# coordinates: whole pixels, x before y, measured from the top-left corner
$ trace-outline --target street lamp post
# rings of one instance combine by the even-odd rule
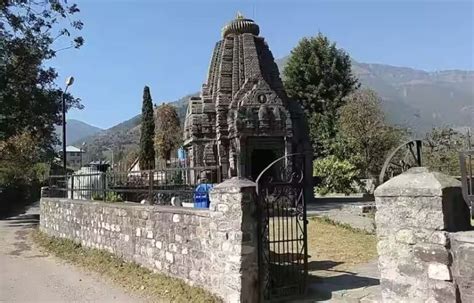
[[[71,76],[66,79],[66,85],[65,89],[62,94],[62,122],[63,134],[62,138],[63,148],[63,166],[65,176],[67,174],[66,149],[66,105],[65,98],[68,87],[72,85],[75,79]]]

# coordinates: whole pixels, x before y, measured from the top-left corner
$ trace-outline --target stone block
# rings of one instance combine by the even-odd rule
[[[429,294],[429,298],[428,302],[446,303],[447,302],[458,302],[457,297],[457,293],[456,286],[453,282],[439,281],[432,281],[430,284]]]
[[[428,277],[431,279],[445,281],[451,281],[452,279],[451,272],[448,266],[444,264],[438,263],[431,263],[429,264],[428,265]]]
[[[170,252],[166,252],[165,255],[166,261],[170,262],[168,263],[173,263],[174,261],[174,255]]]
[[[445,247],[448,247],[450,242],[449,240],[448,233],[444,231],[434,231],[428,238],[428,242],[431,243],[441,245]]]
[[[455,271],[454,273],[456,276],[469,278],[474,281],[474,244],[464,243],[463,244],[457,245],[454,250],[455,265],[454,266]]]
[[[146,234],[146,238],[149,239],[153,239],[153,231],[151,230],[147,230]]]
[[[448,231],[468,230],[470,225],[469,218],[469,210],[463,200],[461,192],[461,185],[459,181],[452,177],[436,172],[431,171],[427,168],[421,167],[416,167],[390,180],[378,187],[375,191],[377,209],[381,210],[384,206],[393,212],[394,216],[384,219],[403,223],[403,216],[397,217],[397,214],[405,213],[407,220],[405,224],[409,223],[413,226],[431,228],[440,230],[445,229]],[[386,204],[395,200],[398,205]],[[376,219],[383,220],[383,216],[376,216]]]
[[[174,214],[172,218],[172,222],[177,223],[181,221],[181,215],[177,214]]]
[[[397,302],[390,299],[394,297],[398,298],[408,298],[409,294],[409,290],[411,286],[410,284],[403,283],[394,281],[394,280],[381,279],[380,284],[382,288],[382,297],[385,299],[384,302]],[[403,300],[398,301],[403,303]]]
[[[414,277],[416,278],[424,276],[426,271],[426,267],[422,264],[419,262],[413,262],[413,260],[409,260],[402,261],[398,261],[397,264],[397,269],[402,275],[407,276]]]
[[[415,257],[425,262],[433,262],[448,265],[451,263],[451,259],[449,251],[443,246],[435,244],[425,243],[420,243],[414,246],[414,253]]]
[[[414,231],[410,229],[404,229],[397,231],[397,232],[395,237],[398,242],[412,245],[416,243],[416,239]]]
[[[168,249],[172,252],[176,252],[178,251],[177,246],[176,244],[172,243],[171,242],[168,246]]]

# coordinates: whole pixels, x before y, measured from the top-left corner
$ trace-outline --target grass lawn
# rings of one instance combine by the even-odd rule
[[[362,231],[356,230],[344,225],[334,224],[330,220],[323,218],[310,218],[307,227],[308,238],[309,268],[311,272],[315,272],[316,275],[328,275],[327,270],[332,271],[342,271],[347,270],[356,265],[365,263],[377,257],[376,246],[376,236]]]
[[[33,234],[33,240],[44,250],[60,258],[91,271],[97,272],[127,289],[137,293],[153,302],[221,302],[221,300],[204,290],[196,287],[191,287],[181,280],[168,277],[164,275],[155,273],[134,263],[127,262],[109,253],[95,249],[86,248],[69,240],[50,237],[36,229]]]

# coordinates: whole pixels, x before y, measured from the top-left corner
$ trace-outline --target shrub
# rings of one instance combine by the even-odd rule
[[[316,188],[316,192],[321,195],[325,195],[329,193],[340,193],[349,194],[355,192],[354,183],[358,183],[359,170],[347,160],[339,160],[336,156],[331,155],[321,159],[315,160],[313,164],[313,172],[314,176],[319,178],[321,181]]]
[[[123,199],[121,195],[115,192],[107,192],[106,197],[106,202],[123,202]]]
[[[115,192],[110,191],[106,193],[105,198],[105,202],[123,202],[123,199],[121,195]],[[92,195],[92,200],[104,201],[102,200],[104,200],[103,195],[104,194],[94,193]]]

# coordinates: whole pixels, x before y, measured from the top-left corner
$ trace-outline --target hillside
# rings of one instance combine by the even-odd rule
[[[99,157],[102,151],[106,150],[108,148],[112,148],[115,150],[122,150],[125,154],[138,146],[140,134],[140,121],[141,115],[139,114],[110,128],[89,136],[83,139],[86,144],[86,150],[95,158],[94,156]],[[192,95],[188,95],[176,101],[168,103],[177,108],[178,115],[182,124],[184,120],[188,100]],[[82,144],[82,142],[76,141],[75,144]]]
[[[363,85],[372,88],[383,98],[385,111],[392,122],[412,128],[419,132],[424,132],[435,126],[450,125],[457,127],[474,127],[474,72],[454,70],[450,71],[430,72],[378,64],[365,64],[356,62],[353,66],[355,73]]]
[[[405,67],[399,67],[381,64],[361,63],[353,60],[352,65],[353,71],[363,86],[373,89],[382,97],[384,110],[388,118],[392,123],[411,128],[419,133],[423,133],[436,126],[449,125],[457,127],[474,127],[474,71],[451,70],[434,72],[428,72]],[[276,60],[281,72],[288,57]]]
[[[89,137],[94,135],[102,131],[102,129],[88,124],[84,122],[78,120],[72,119],[67,119],[66,124],[66,140],[68,143],[82,144],[82,140]],[[59,138],[62,138],[62,126],[56,126],[56,132]]]
[[[382,97],[384,110],[392,123],[411,128],[419,133],[425,132],[434,126],[451,125],[455,127],[474,127],[474,71],[463,71],[455,70],[449,71],[429,72],[403,67],[397,67],[388,65],[361,63],[353,61],[353,70],[363,86],[373,89]],[[140,130],[140,115],[136,116],[113,127],[88,137],[85,141],[93,154],[100,154],[100,150],[112,147],[126,151],[138,145]],[[169,103],[177,107],[178,113],[183,124],[188,99],[192,95],[188,95],[176,101]],[[278,67],[282,70],[287,58],[277,60]]]

